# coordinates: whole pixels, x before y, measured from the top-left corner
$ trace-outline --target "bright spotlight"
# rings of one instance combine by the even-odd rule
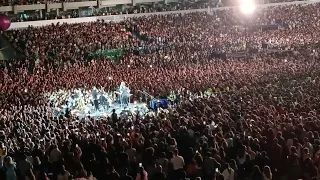
[[[240,10],[242,14],[249,15],[253,14],[256,8],[256,6],[253,0],[241,0],[240,5]]]

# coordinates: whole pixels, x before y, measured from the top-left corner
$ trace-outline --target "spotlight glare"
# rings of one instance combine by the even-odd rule
[[[253,14],[256,8],[256,7],[255,3],[251,0],[242,0],[240,3],[240,10],[242,14],[249,15]]]

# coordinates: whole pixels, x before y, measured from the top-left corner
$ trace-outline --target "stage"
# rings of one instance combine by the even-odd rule
[[[81,111],[76,109],[71,111],[71,114],[80,118],[88,117],[89,116],[95,119],[103,117],[106,117],[111,116],[112,112],[113,108],[114,109],[116,114],[120,117],[122,112],[127,111],[125,112],[130,112],[136,114],[136,113],[140,113],[141,115],[145,114],[149,112],[149,110],[146,104],[142,103],[129,103],[129,105],[125,107],[121,107],[121,104],[117,103],[112,103],[108,109],[105,109],[101,107],[100,106],[99,111],[95,111],[95,108],[92,106],[86,106],[86,109]]]
[[[80,118],[90,117],[95,119],[104,118],[112,115],[112,111],[114,109],[119,118],[121,116],[123,112],[130,112],[134,114],[138,113],[141,115],[143,115],[149,112],[149,110],[146,104],[144,103],[129,103],[129,105],[125,107],[121,107],[121,105],[117,103],[112,103],[108,109],[104,109],[103,107],[100,107],[98,111],[95,110],[94,106],[90,105],[86,105],[83,110],[75,109],[71,110],[71,114],[72,116],[76,116]],[[64,109],[54,108],[54,116],[64,115],[66,111],[66,107],[62,108]]]
[[[64,90],[60,90],[46,95],[47,98],[49,98],[53,112],[53,115],[56,117],[63,115],[70,114],[68,115],[76,116],[80,118],[89,117],[96,119],[111,116],[113,109],[114,109],[119,118],[123,115],[127,116],[129,114],[138,114],[143,115],[149,112],[147,104],[141,102],[133,101],[132,103],[129,92],[131,91],[127,88],[127,94],[126,99],[121,99],[118,92],[107,92],[102,89],[98,89],[94,87],[92,90],[84,89]],[[123,84],[123,89],[125,87]],[[124,103],[121,105],[120,103]]]

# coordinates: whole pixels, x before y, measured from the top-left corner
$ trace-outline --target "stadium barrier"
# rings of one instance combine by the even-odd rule
[[[106,22],[111,22],[109,21],[117,22],[122,21],[128,18],[147,16],[154,15],[162,15],[175,13],[179,13],[183,14],[193,12],[209,12],[228,9],[233,8],[237,8],[234,6],[232,7],[220,7],[214,8],[200,9],[186,10],[176,11],[156,12],[152,13],[130,14],[115,15],[103,16],[88,17],[78,18],[63,19],[47,20],[33,21],[21,22],[17,22],[11,23],[9,30],[16,29],[24,28],[28,28],[29,26],[38,27],[54,24],[60,23],[69,23],[67,24],[77,23],[94,22],[99,20],[103,20]],[[276,3],[264,4],[256,5],[260,8],[263,8],[272,6],[291,5],[295,4],[298,5],[305,5],[309,4],[318,3],[320,2],[320,0],[311,0],[309,1],[297,1],[281,3]]]

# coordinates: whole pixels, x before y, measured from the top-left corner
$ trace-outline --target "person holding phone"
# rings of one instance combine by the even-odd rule
[[[148,180],[148,173],[145,171],[143,166],[142,163],[139,163],[139,171],[136,177],[136,180]]]

